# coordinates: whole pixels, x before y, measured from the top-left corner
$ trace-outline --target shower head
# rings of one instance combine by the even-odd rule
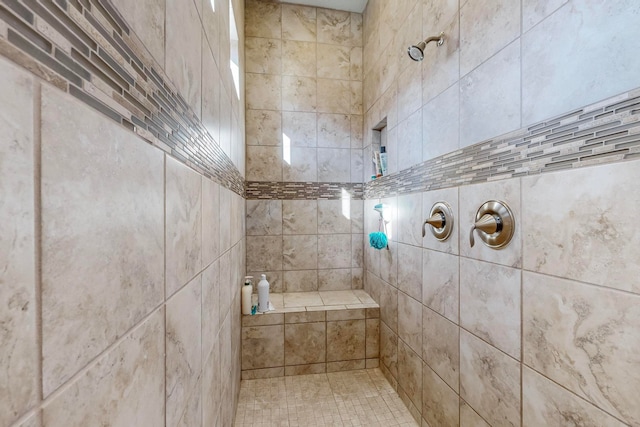
[[[388,205],[383,203],[379,203],[374,206],[374,210],[382,214],[384,210],[388,208]]]
[[[443,31],[437,36],[429,37],[423,41],[422,41],[415,45],[409,46],[408,51],[409,57],[413,60],[418,62],[424,60],[424,50],[427,44],[431,42],[436,41],[438,46],[441,46],[444,42],[445,37]]]

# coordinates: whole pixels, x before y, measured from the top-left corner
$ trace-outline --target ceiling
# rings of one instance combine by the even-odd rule
[[[305,5],[331,9],[350,11],[353,12],[362,13],[366,6],[368,0],[285,0],[281,2],[295,4]]]

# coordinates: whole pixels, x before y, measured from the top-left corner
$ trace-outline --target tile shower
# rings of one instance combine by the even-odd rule
[[[285,417],[273,422],[381,423],[408,411],[421,425],[639,425],[640,330],[637,217],[640,144],[640,64],[635,55],[640,9],[630,0],[599,1],[371,0],[362,14],[255,0],[231,2],[239,35],[241,96],[236,95],[230,68],[230,2],[217,0],[0,0],[0,134],[0,358],[0,426],[152,425],[223,426],[251,424],[252,409],[245,403],[261,390],[304,395],[306,377],[279,377],[241,384],[242,330],[238,289],[243,275],[267,272],[278,292],[347,293],[370,295],[379,307],[379,318],[346,306],[341,314],[325,311],[287,322],[287,312],[275,326],[330,330],[329,323],[365,324],[365,356],[369,321],[379,322],[379,370],[319,374],[308,381],[328,406],[324,414],[306,413],[288,399],[274,403]],[[508,202],[517,220],[513,241],[499,252],[467,241],[476,208],[491,198]],[[419,233],[432,205],[445,200],[454,211],[454,234],[444,243]],[[385,119],[390,176],[369,183],[371,153],[377,148],[372,130]],[[377,228],[379,201],[390,205],[391,250],[376,251],[366,245],[366,235]],[[448,36],[444,46],[427,45],[423,63],[410,62],[405,48],[441,30]],[[348,379],[362,382],[370,401],[348,388]],[[357,418],[366,409],[377,417]]]

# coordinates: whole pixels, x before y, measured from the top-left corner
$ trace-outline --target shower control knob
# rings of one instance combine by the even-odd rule
[[[474,235],[474,231],[478,230],[478,236],[485,244],[491,248],[496,249],[502,248],[508,244],[513,236],[515,228],[515,221],[512,213],[509,207],[503,202],[493,200],[485,203],[477,210],[475,222],[470,229],[470,246],[473,247],[475,243]]]
[[[449,237],[453,229],[453,225],[454,221],[452,209],[446,202],[438,202],[433,205],[430,213],[430,217],[424,221],[422,228],[422,237],[425,237],[426,233],[426,224],[430,225],[432,233],[438,240],[443,241]]]

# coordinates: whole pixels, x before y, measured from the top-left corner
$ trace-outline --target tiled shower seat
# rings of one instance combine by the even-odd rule
[[[277,310],[262,314],[242,317],[242,379],[253,379],[352,370],[379,367],[379,305],[363,290],[344,291],[296,292],[270,295],[270,300]]]

